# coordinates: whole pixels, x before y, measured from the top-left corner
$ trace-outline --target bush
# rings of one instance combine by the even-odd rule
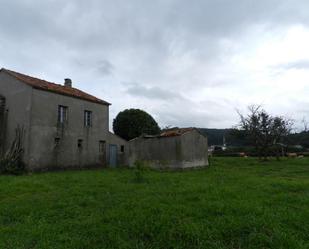
[[[25,170],[25,166],[22,160],[23,152],[24,154],[23,144],[24,132],[24,128],[18,126],[15,131],[15,139],[14,139],[10,148],[7,152],[1,155],[0,156],[0,173],[5,174],[20,174]]]
[[[151,115],[146,112],[142,110],[136,109],[128,109],[119,113],[116,117],[113,122],[113,129],[116,135],[121,137],[126,140],[130,140],[137,137],[141,136],[143,134],[152,135],[156,135],[160,133],[160,129],[157,123]]]
[[[139,160],[135,161],[134,166],[134,181],[138,183],[141,183],[145,181],[146,180],[145,177],[145,173],[147,169],[148,171],[148,167],[146,163],[142,161],[137,161]]]

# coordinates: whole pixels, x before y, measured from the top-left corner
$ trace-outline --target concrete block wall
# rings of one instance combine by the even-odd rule
[[[150,167],[157,168],[170,168],[179,169],[195,167],[202,167],[208,165],[208,147],[207,138],[203,136],[198,132],[194,130],[179,136],[146,138],[141,137],[129,141],[129,148],[127,154],[128,165],[133,166],[136,160],[145,161]]]

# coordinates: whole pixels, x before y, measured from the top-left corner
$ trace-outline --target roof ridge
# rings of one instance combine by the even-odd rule
[[[43,81],[50,84],[56,84],[54,85],[64,86],[62,85],[61,84],[49,81],[36,77],[33,77],[33,76],[18,72],[4,68],[1,68],[5,71],[15,77],[19,77],[17,75],[23,76],[24,76],[38,80]],[[18,74],[16,75],[14,74]]]
[[[107,102],[94,96],[83,91],[77,88],[72,87],[68,87],[61,84],[48,81],[39,78],[24,74],[4,68],[1,68],[0,72],[1,71],[3,71],[20,81],[31,86],[31,87],[60,94],[85,100],[88,101],[106,105],[110,105],[111,104]]]
[[[159,136],[160,137],[165,137],[180,136],[190,131],[197,130],[195,127],[191,127],[183,128],[175,127],[173,128],[172,128],[162,132],[161,133]]]

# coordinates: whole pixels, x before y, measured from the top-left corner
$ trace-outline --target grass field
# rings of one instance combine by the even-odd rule
[[[71,171],[36,174],[24,176],[0,176],[0,249],[39,248],[70,248],[74,249],[85,248],[160,248],[164,249],[175,248],[241,248],[245,249],[250,248],[309,248],[309,158],[293,159],[277,162],[258,163],[255,159],[235,158],[213,158],[211,167],[207,169],[179,172],[145,172],[145,182],[139,183],[134,180],[134,171],[124,169],[110,170]]]

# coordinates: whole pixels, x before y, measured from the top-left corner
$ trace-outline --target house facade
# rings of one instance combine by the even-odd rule
[[[146,162],[151,168],[174,169],[184,169],[189,168],[204,167],[209,165],[208,158],[208,143],[207,138],[203,135],[195,128],[178,128],[176,129],[168,130],[156,136],[149,136],[145,135],[129,141],[127,155],[128,164],[132,167],[137,160]]]
[[[109,103],[72,87],[72,83],[70,79],[66,79],[64,85],[57,84],[53,83],[5,69],[0,69],[0,150],[4,151],[8,150],[15,136],[15,131],[17,127],[21,127],[25,130],[23,143],[24,145],[24,153],[23,160],[29,170],[47,170],[61,168],[69,168],[78,167],[82,168],[93,167],[115,166],[124,163],[124,155],[126,148],[126,141],[109,132]]]

